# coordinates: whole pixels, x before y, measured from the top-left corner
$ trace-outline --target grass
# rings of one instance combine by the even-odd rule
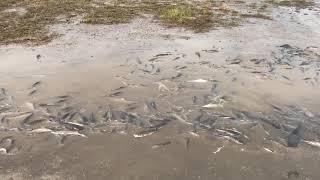
[[[134,18],[144,14],[153,14],[154,18],[159,20],[161,24],[170,27],[183,27],[191,30],[195,32],[204,32],[217,27],[224,27],[237,26],[241,17],[249,15],[240,15],[235,11],[223,10],[219,9],[216,1],[208,0],[204,2],[176,0],[114,0],[112,4],[103,4],[104,1],[90,0],[0,0],[0,44],[21,43],[29,43],[36,44],[47,43],[57,36],[56,34],[49,34],[48,27],[53,24],[59,23],[58,17],[66,17],[67,20],[75,16],[79,16],[83,17],[81,22],[88,24],[111,24],[128,23]],[[15,8],[25,8],[24,14],[6,10]],[[255,18],[264,18],[264,17],[256,15]]]

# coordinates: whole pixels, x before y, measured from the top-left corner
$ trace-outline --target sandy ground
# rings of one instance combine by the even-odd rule
[[[313,9],[275,8],[272,13],[273,20],[250,19],[241,26],[228,29],[222,28],[206,33],[196,34],[180,29],[167,29],[151,22],[148,17],[135,19],[132,23],[108,26],[92,26],[75,23],[53,26],[52,31],[64,34],[47,45],[28,47],[21,45],[11,45],[0,47],[0,87],[6,89],[1,93],[0,170],[0,179],[119,179],[123,180],[148,179],[217,179],[222,180],[239,179],[292,179],[315,180],[320,178],[319,143],[320,138],[319,119],[320,96],[319,85],[320,57],[320,11],[318,3]],[[290,147],[289,141],[292,136],[299,138],[298,147]],[[301,135],[299,126],[305,129]]]

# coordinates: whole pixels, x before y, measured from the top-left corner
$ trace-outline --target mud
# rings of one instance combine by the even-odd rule
[[[320,36],[319,2],[311,9],[298,9],[287,7],[277,7],[272,10],[272,19],[250,19],[239,27],[228,29],[223,28],[200,34],[195,34],[180,28],[168,29],[155,23],[148,17],[135,19],[132,23],[107,26],[87,25],[74,23],[55,25],[50,29],[63,35],[46,45],[31,47],[16,45],[2,46],[0,50],[0,88],[0,128],[0,165],[1,179],[269,179],[318,179],[320,129],[319,122],[319,102]]]

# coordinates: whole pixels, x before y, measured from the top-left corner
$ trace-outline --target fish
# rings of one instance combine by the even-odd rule
[[[34,111],[35,109],[34,104],[30,102],[26,102],[25,104],[27,108],[28,107],[30,110]]]
[[[153,57],[155,58],[152,58],[147,61],[152,62],[153,62],[159,58],[157,57]]]
[[[184,74],[180,73],[176,73],[178,74],[172,77],[171,78],[171,79],[175,79],[180,77]]]
[[[29,125],[33,125],[44,122],[45,121],[47,120],[43,118],[41,119],[33,120],[33,121],[26,123]]]
[[[186,122],[188,121],[184,119],[178,115],[173,113],[172,116],[176,119],[185,124],[193,125],[191,124],[193,123],[188,122]]]
[[[224,106],[220,104],[216,104],[210,103],[201,107],[206,108],[213,108],[222,107]]]
[[[161,82],[156,82],[157,85],[158,83],[158,90],[161,91],[169,91],[169,88]]]
[[[175,69],[179,69],[179,70],[187,68],[187,66],[175,66]]]
[[[136,61],[138,64],[142,64],[142,60],[141,62],[140,57],[139,59],[137,56]]]
[[[185,140],[185,147],[188,151],[190,147],[190,138],[186,137]]]
[[[93,112],[90,114],[89,122],[94,123],[98,122],[97,121]]]
[[[146,103],[146,107],[150,110],[157,110],[157,106],[155,102],[156,101],[150,100],[152,101],[147,101]]]
[[[63,99],[71,97],[68,95],[60,95],[62,96],[57,96],[57,98],[62,98]]]
[[[207,80],[201,79],[197,79],[195,80],[191,80],[186,82],[197,83],[205,83],[209,81]]]
[[[84,125],[79,123],[71,122],[66,122],[65,124],[68,129],[68,127],[72,130],[84,130]]]
[[[39,133],[52,132],[52,130],[47,128],[37,128],[39,129],[34,129],[30,132],[33,133]]]
[[[119,91],[115,92],[114,92],[108,95],[109,97],[113,97],[121,95],[123,92]]]
[[[196,104],[197,100],[197,96],[192,96],[192,100],[193,104]]]
[[[2,95],[6,95],[7,93],[6,94],[6,89],[4,88],[0,88],[0,91]]]
[[[105,114],[103,116],[107,121],[111,121],[113,116],[111,108],[108,104],[107,106],[107,110]]]
[[[223,146],[219,147],[218,147],[216,151],[212,152],[215,154],[221,151],[223,147],[224,149],[224,146]]]
[[[38,81],[32,84],[33,89],[34,88],[40,85],[41,83],[41,81]]]
[[[155,57],[158,57],[171,55],[171,53],[162,53],[155,55]]]
[[[195,52],[195,55],[199,57],[200,58],[201,57],[200,52]]]
[[[320,142],[312,141],[303,141],[306,143],[312,146],[320,148]]]
[[[83,137],[87,138],[87,136],[76,131],[51,131],[51,133],[58,136],[65,135],[70,135]]]
[[[152,147],[152,149],[158,148],[162,146],[165,146],[171,144],[171,141],[167,141],[160,143],[156,144],[155,143]]]
[[[175,61],[181,58],[182,57],[176,57],[171,61]]]
[[[203,52],[210,53],[215,53],[220,51],[213,49],[209,50],[202,50]]]
[[[132,136],[136,137],[134,138],[139,138],[154,134],[158,129],[156,128],[147,128],[149,129],[145,129],[141,131],[140,131]]]
[[[34,114],[31,112],[25,116],[22,121],[22,124],[27,124],[31,118]]]
[[[37,92],[36,88],[35,90],[33,90],[27,94],[30,96],[36,93]]]

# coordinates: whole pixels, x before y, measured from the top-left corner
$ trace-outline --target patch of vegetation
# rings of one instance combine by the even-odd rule
[[[65,17],[66,20],[78,15],[83,17],[82,23],[93,24],[116,24],[129,22],[134,18],[142,14],[151,14],[164,25],[170,27],[183,27],[198,32],[202,32],[207,31],[215,27],[228,27],[238,25],[240,16],[237,12],[224,7],[219,9],[217,4],[213,1],[198,2],[198,1],[191,2],[170,0],[165,1],[153,0],[114,0],[107,4],[103,1],[93,0],[0,0],[0,44],[17,43],[21,43],[30,42],[36,44],[45,43],[53,39],[57,35],[53,34],[49,34],[48,26],[59,22],[57,17]],[[26,13],[18,13],[9,9],[24,8]]]

